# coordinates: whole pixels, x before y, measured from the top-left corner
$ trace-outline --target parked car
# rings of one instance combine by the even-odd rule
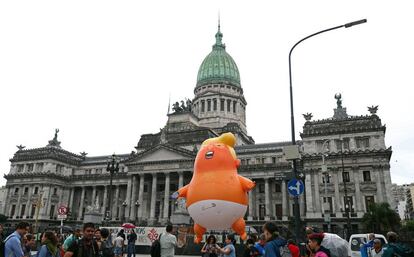
[[[352,256],[350,257],[361,257],[360,249],[362,245],[368,242],[368,240],[369,234],[352,234],[349,240],[349,246],[351,250],[352,254]],[[387,243],[387,241],[384,235],[380,234],[375,234],[375,238],[381,240],[382,244],[383,245]]]

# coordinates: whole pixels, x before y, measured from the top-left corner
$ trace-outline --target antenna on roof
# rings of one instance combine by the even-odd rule
[[[218,30],[220,33],[220,9],[218,12]]]

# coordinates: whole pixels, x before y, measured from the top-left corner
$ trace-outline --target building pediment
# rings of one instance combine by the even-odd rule
[[[126,164],[137,163],[160,162],[170,161],[189,160],[194,160],[196,153],[179,147],[166,144],[162,144],[164,145],[159,145],[144,151],[126,160]]]

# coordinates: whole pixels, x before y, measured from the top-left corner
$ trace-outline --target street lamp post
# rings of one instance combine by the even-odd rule
[[[116,157],[115,152],[107,163],[107,169],[106,169],[110,174],[110,186],[108,192],[108,200],[106,213],[107,219],[108,221],[112,220],[111,204],[112,202],[112,184],[113,174],[118,172],[119,170],[119,162]]]
[[[347,28],[367,22],[366,19],[356,21],[352,22],[320,31],[310,35],[300,40],[294,44],[289,53],[289,71],[290,93],[290,100],[291,122],[291,129],[292,145],[296,145],[295,134],[294,116],[293,103],[293,95],[292,80],[291,61],[291,57],[292,53],[296,46],[305,40],[319,34],[341,28]],[[300,217],[299,200],[297,195],[294,199],[294,205],[295,227],[295,232],[297,241],[301,240],[300,239]],[[296,160],[293,160],[292,170],[295,177],[298,178],[297,165]]]
[[[343,138],[340,138],[341,146],[341,158],[342,174],[344,189],[344,195],[345,199],[344,203],[345,207],[345,212],[347,221],[347,225],[346,236],[348,240],[350,233],[351,231],[352,233],[350,218],[350,214],[349,212],[352,207],[349,202],[347,191],[347,185],[346,185],[348,177],[350,176],[346,177],[344,175],[344,158],[343,154],[344,148],[344,142]]]
[[[329,204],[328,199],[327,188],[328,178],[329,180],[329,175],[326,164],[325,163],[325,158],[324,149],[325,145],[329,143],[331,141],[329,140],[325,140],[322,145],[321,149],[322,157],[322,168],[321,166],[322,173],[324,176],[324,204],[327,205]],[[332,231],[331,230],[330,216],[326,216],[326,211],[324,206],[324,212],[325,222],[327,222],[328,228],[328,232]],[[328,152],[329,150],[329,145],[327,148]]]

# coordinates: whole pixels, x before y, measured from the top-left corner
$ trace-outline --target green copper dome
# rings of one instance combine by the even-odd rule
[[[197,79],[197,86],[213,83],[226,83],[241,87],[240,82],[240,75],[236,64],[232,57],[225,51],[225,44],[222,43],[222,39],[223,35],[220,31],[220,26],[219,24],[218,31],[215,36],[216,38],[216,42],[213,46],[212,52],[204,59],[199,69]]]

